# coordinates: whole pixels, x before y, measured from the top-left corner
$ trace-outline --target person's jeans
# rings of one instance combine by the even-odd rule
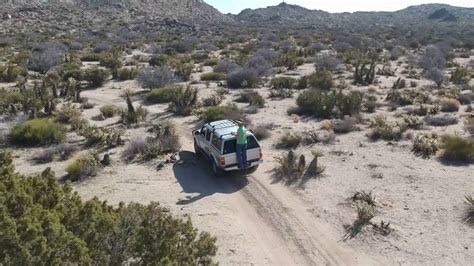
[[[237,144],[236,148],[237,158],[240,170],[241,169],[245,169],[247,165],[247,144]]]

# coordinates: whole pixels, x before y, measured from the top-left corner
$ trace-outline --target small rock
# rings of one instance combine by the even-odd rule
[[[159,171],[165,167],[163,166],[165,166],[163,162],[160,162],[157,166],[157,170]]]
[[[102,165],[105,166],[110,166],[112,162],[111,158],[109,154],[105,154],[101,162]]]

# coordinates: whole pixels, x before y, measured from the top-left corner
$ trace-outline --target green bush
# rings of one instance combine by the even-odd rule
[[[121,68],[116,71],[116,79],[120,80],[121,81],[131,80],[135,79],[138,75],[139,72],[137,68],[129,68],[123,67],[125,68]]]
[[[323,92],[316,90],[308,90],[300,94],[297,99],[297,104],[301,109],[301,111],[320,118],[329,118],[333,114],[333,110],[336,104],[336,95],[332,92]]]
[[[65,103],[60,109],[60,110],[54,113],[55,117],[55,121],[61,123],[66,124],[70,124],[75,121],[76,121],[81,118],[82,115],[79,109],[74,106],[74,105],[70,103]]]
[[[92,86],[97,87],[101,86],[109,77],[111,73],[107,70],[96,67],[92,67],[92,68],[86,70],[85,73],[84,79],[92,85]]]
[[[188,63],[184,64],[179,64],[176,68],[175,74],[179,77],[184,81],[189,81],[192,73],[194,69],[194,64]]]
[[[103,106],[99,109],[104,118],[109,118],[113,117],[118,114],[120,113],[120,109],[117,106],[113,105],[106,105],[104,106]]]
[[[151,203],[147,206],[136,203],[111,205],[96,198],[84,202],[68,183],[62,185],[57,182],[53,172],[48,168],[39,176],[23,176],[15,171],[10,154],[0,150],[0,186],[2,222],[0,229],[0,260],[6,265],[33,265],[41,261],[56,265],[124,265],[134,261],[149,265],[159,265],[165,262],[174,265],[214,265],[213,258],[216,253],[215,239],[206,233],[197,231],[189,220],[185,221],[175,218],[164,208],[157,203]]]
[[[76,160],[68,165],[66,171],[68,174],[67,179],[72,181],[76,181],[81,180],[87,177],[94,176],[96,175],[101,166],[98,158],[96,154],[86,154]]]
[[[448,161],[457,161],[467,163],[474,163],[474,141],[459,136],[447,135],[442,137],[442,142],[441,147],[443,150],[442,158]]]
[[[271,80],[271,88],[274,89],[293,89],[294,86],[296,82],[296,79],[289,77],[276,77]]]
[[[112,53],[102,53],[100,56],[99,61],[101,66],[106,67],[112,69],[117,69],[121,68],[123,64],[122,63],[120,59],[120,56],[117,55]]]
[[[211,73],[206,73],[202,74],[200,78],[202,82],[203,81],[217,81],[224,80],[226,79],[226,75],[224,73],[214,72],[209,72]]]
[[[214,106],[198,110],[197,110],[193,113],[202,121],[206,123],[226,119],[235,119],[233,120],[242,119],[243,117],[243,111],[240,109],[235,105],[226,105],[224,106]]]
[[[14,143],[20,145],[44,145],[54,143],[58,143],[62,142],[65,138],[65,129],[60,125],[50,120],[46,119],[33,119],[16,126],[11,130],[10,136],[10,140]]]
[[[314,73],[308,76],[308,83],[310,87],[323,90],[327,90],[331,89],[334,85],[332,74],[330,71],[325,70],[321,70]]]
[[[170,105],[170,110],[179,115],[185,116],[190,115],[193,110],[196,106],[198,101],[198,90],[189,86],[185,87],[180,85],[176,90],[172,98]]]
[[[13,82],[17,81],[18,77],[21,76],[27,76],[27,72],[26,68],[20,67],[13,65],[9,64],[11,65],[0,65],[0,82]]]
[[[154,104],[171,102],[176,93],[176,91],[181,87],[179,86],[167,86],[163,88],[153,89],[146,95],[145,100],[148,103]]]
[[[263,108],[265,104],[265,100],[262,95],[260,95],[257,91],[247,90],[249,91],[245,91],[240,94],[239,98],[236,99],[236,102],[242,102],[249,103],[250,106],[255,106],[259,108]]]
[[[341,92],[337,93],[336,96],[336,106],[343,117],[344,116],[348,115],[351,116],[359,113],[362,107],[363,100],[365,95],[361,92],[357,91],[352,91],[348,94],[345,94]]]

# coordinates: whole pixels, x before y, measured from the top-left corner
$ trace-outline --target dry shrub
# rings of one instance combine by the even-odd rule
[[[425,117],[424,121],[428,124],[432,126],[446,126],[453,125],[458,123],[458,119],[456,116],[448,114],[439,114],[441,115],[437,115],[429,116]]]
[[[169,121],[164,121],[153,125],[149,132],[154,134],[153,137],[133,139],[124,150],[122,154],[123,158],[128,161],[132,161],[136,159],[146,161],[154,159],[162,155],[175,152],[178,152],[181,147],[178,134],[174,125]]]
[[[65,124],[70,124],[75,121],[76,121],[81,118],[82,115],[79,109],[74,106],[74,105],[70,103],[65,103],[60,109],[60,110],[54,113],[55,119],[57,122]]]
[[[234,101],[238,102],[242,102],[249,103],[249,105],[258,107],[259,108],[263,108],[265,105],[265,100],[257,91],[253,91],[249,90],[251,91],[246,91],[241,93],[237,99]]]
[[[181,86],[168,86],[161,88],[153,89],[148,93],[146,94],[145,101],[148,103],[154,104],[161,103],[165,103],[170,102],[173,98],[176,92],[180,87]]]
[[[57,158],[62,161],[69,159],[72,154],[77,150],[74,146],[67,144],[58,144],[44,150],[38,153],[33,156],[33,160],[37,163],[48,163],[53,161]]]
[[[376,205],[376,197],[371,193],[373,192],[358,191],[357,193],[356,191],[352,197],[352,201],[356,203],[360,202],[364,202],[367,203],[367,204],[375,207]]]
[[[420,135],[415,138],[413,142],[412,151],[416,156],[421,157],[425,159],[429,159],[429,158],[437,153],[439,149],[439,139],[437,135],[435,134],[426,134],[424,135]]]
[[[331,128],[335,133],[342,134],[348,133],[353,131],[356,129],[357,119],[353,117],[345,117],[344,119],[340,120],[341,119],[332,120],[331,123]]]
[[[385,116],[379,115],[374,118],[370,125],[371,130],[368,135],[370,139],[375,140],[381,139],[389,141],[397,140],[401,139],[403,133],[407,130],[407,126],[405,123],[395,122],[389,122]]]
[[[446,112],[456,112],[458,111],[460,107],[460,103],[458,100],[450,98],[444,98],[440,100],[441,111]]]
[[[179,115],[187,116],[191,114],[197,104],[198,98],[198,90],[189,86],[185,87],[181,86],[176,89],[176,90],[170,104],[170,110]]]
[[[334,142],[334,141],[336,137],[335,133],[330,129],[331,130],[317,130],[313,129],[304,133],[303,139],[303,143],[306,145],[310,145],[319,143],[328,144]]]
[[[240,119],[244,119],[244,112],[235,105],[227,105],[223,106],[213,106],[206,108],[195,110],[194,114],[202,121],[206,123],[226,119],[231,119],[235,120]]]
[[[279,148],[292,149],[297,148],[301,143],[303,139],[302,135],[298,133],[288,132],[280,138],[278,144],[277,142],[277,147]]]
[[[113,105],[107,105],[103,106],[99,109],[101,113],[104,118],[109,118],[113,117],[119,113],[120,113],[120,109],[117,106]]]
[[[369,223],[371,219],[375,216],[376,212],[376,210],[375,206],[370,204],[365,201],[360,201],[356,203],[357,215],[357,222],[362,225],[365,225]]]
[[[225,97],[222,94],[216,93],[214,94],[202,99],[201,102],[201,106],[205,107],[216,106],[217,106],[221,104]]]
[[[273,129],[274,125],[272,124],[261,124],[259,125],[253,129],[252,128],[252,132],[257,139],[261,140],[269,138],[271,135],[270,131]]]

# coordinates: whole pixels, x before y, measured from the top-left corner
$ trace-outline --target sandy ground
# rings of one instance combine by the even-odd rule
[[[254,125],[261,123],[273,123],[277,125],[270,138],[262,141],[266,162],[253,174],[232,173],[224,178],[214,178],[207,163],[194,154],[191,131],[199,124],[195,117],[175,117],[166,111],[167,105],[146,106],[153,121],[169,119],[176,123],[181,136],[182,150],[179,154],[180,162],[156,171],[157,161],[141,164],[128,164],[119,159],[123,147],[111,150],[113,165],[103,170],[95,177],[73,186],[86,199],[96,197],[117,205],[121,201],[146,203],[157,201],[177,215],[190,218],[199,229],[208,231],[217,237],[219,249],[216,259],[223,265],[451,265],[467,265],[474,261],[474,230],[461,222],[464,194],[474,194],[474,166],[461,166],[445,165],[436,159],[424,160],[410,154],[411,142],[406,140],[393,143],[383,141],[372,142],[366,137],[367,125],[361,125],[361,130],[337,137],[334,144],[299,147],[297,152],[307,154],[316,147],[325,153],[320,162],[327,167],[323,177],[300,184],[287,186],[273,179],[274,157],[284,151],[273,147],[279,137],[290,131],[301,132],[321,126],[321,121],[305,118],[296,119],[287,115],[287,108],[295,105],[295,98],[281,100],[267,100],[266,107],[250,117]],[[376,195],[378,212],[374,220],[390,222],[395,231],[388,236],[382,236],[370,230],[363,231],[353,239],[346,239],[344,226],[353,223],[356,217],[355,209],[349,199],[355,191],[371,191]],[[110,82],[100,89],[82,92],[96,107],[84,111],[84,116],[90,119],[98,114],[100,106],[107,104],[125,106],[121,90],[116,88],[140,90],[135,81]],[[42,148],[14,150],[15,163],[19,171],[27,174],[41,172],[47,165],[35,165],[28,159]],[[440,128],[426,128],[419,132],[433,131],[465,134],[461,124]],[[377,91],[382,97],[395,78],[381,77]],[[126,140],[145,135],[144,128],[127,129]],[[55,162],[50,165],[60,177],[65,174],[64,169],[68,162]],[[199,85],[201,97],[213,93],[215,83],[208,87]],[[294,74],[299,75],[311,73],[314,69],[311,65],[303,65]],[[113,124],[117,120],[113,118],[95,123],[101,126]],[[233,91],[225,101],[231,101],[240,91]],[[376,113],[387,113],[386,107],[380,107]],[[263,96],[268,93],[268,88],[259,88]],[[373,116],[366,114],[365,121]],[[383,178],[373,178],[375,173]],[[141,99],[135,99],[137,105]]]

